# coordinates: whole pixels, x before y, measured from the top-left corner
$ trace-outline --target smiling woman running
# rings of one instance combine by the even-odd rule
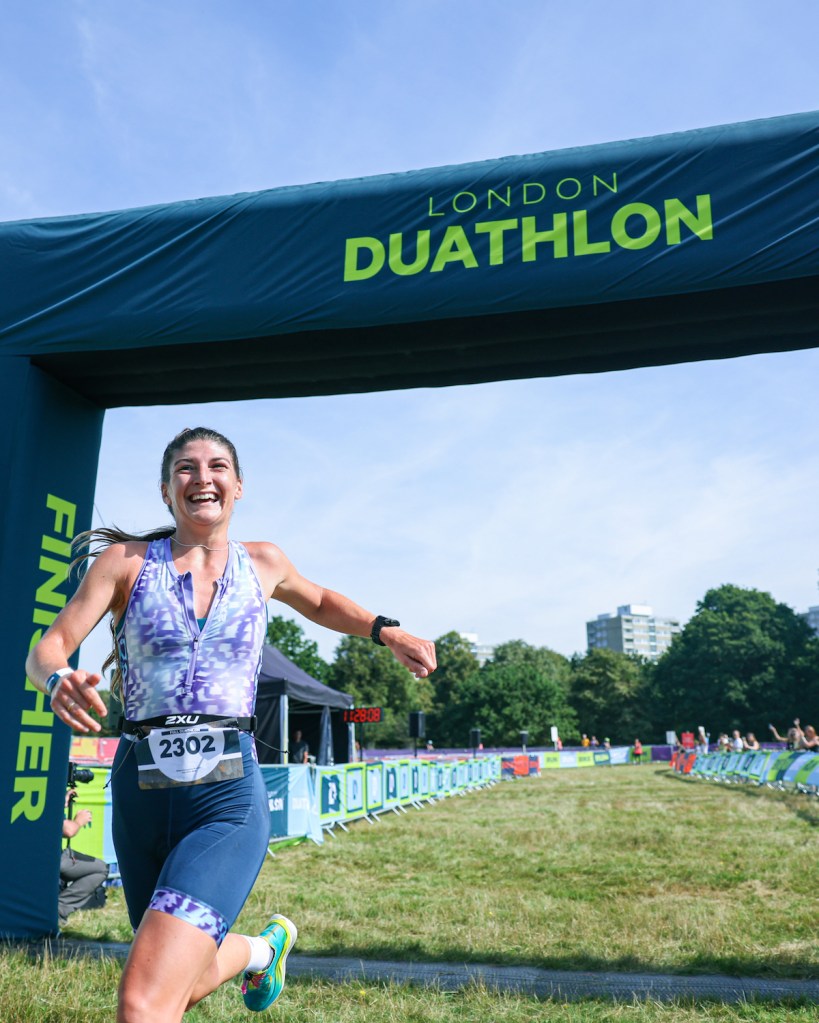
[[[68,660],[104,615],[111,612],[115,634],[115,687],[120,687],[126,720],[112,772],[113,835],[129,914],[136,935],[119,985],[118,1023],[178,1023],[186,1009],[241,972],[246,1007],[260,1012],[278,998],[284,983],[286,957],[296,938],[296,925],[277,913],[258,937],[229,933],[264,862],[269,836],[267,797],[249,730],[266,627],[266,600],[276,598],[321,626],[352,635],[373,637],[420,679],[436,669],[434,644],[408,634],[396,621],[373,615],[349,599],[303,578],[275,544],[231,542],[227,535],[235,501],[242,497],[243,482],[235,446],[218,432],[201,427],[183,431],[167,446],[162,461],[161,494],[173,517],[173,526],[138,536],[102,529],[84,535],[90,564],[75,594],[28,657],[28,678],[50,695],[52,710],[70,727],[86,732],[101,728],[90,712],[105,716],[105,707],[96,689],[102,675],[68,667]]]

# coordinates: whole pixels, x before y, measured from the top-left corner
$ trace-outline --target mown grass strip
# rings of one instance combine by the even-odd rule
[[[282,850],[265,865],[238,926],[256,931],[274,910],[284,910],[300,924],[300,951],[384,959],[529,965],[547,968],[700,973],[813,978],[819,976],[819,946],[814,935],[819,800],[762,789],[689,782],[663,769],[643,766],[556,772],[443,801],[406,815],[389,815],[376,825],[361,822],[320,848],[310,844]],[[461,1021],[488,999],[498,1010],[473,1018],[521,1020],[538,1002],[476,990],[454,995],[366,985],[329,986],[339,1000],[331,1010],[324,984],[297,982],[287,1000],[292,1019],[343,1020],[366,1000],[368,1022],[385,1016],[447,1020],[454,1004]],[[48,1000],[65,984],[68,1004],[81,994],[71,977],[100,978],[100,1014],[76,1019],[107,1018],[118,964],[53,962],[48,970]],[[114,893],[103,911],[72,916],[70,933],[103,940],[130,939],[121,893]],[[10,1021],[6,1000],[18,983],[42,994],[42,967],[16,959],[14,983],[6,984],[7,952],[0,982],[0,1018]],[[592,1003],[583,1019],[664,1018],[669,1006],[650,1003],[629,1007]],[[715,1007],[713,1019],[778,1019],[779,1008]],[[199,1010],[202,1019],[232,1019],[232,994],[226,990]],[[576,1009],[554,1006],[564,1020]],[[675,1020],[688,1011],[679,1004]]]

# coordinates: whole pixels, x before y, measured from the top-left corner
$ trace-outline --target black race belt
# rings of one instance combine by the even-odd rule
[[[122,727],[123,734],[144,735],[154,728],[160,728],[164,729],[193,727],[204,724],[217,724],[221,727],[232,727],[247,732],[254,733],[257,721],[256,716],[244,717],[204,714],[184,713],[163,715],[138,721],[124,720]]]

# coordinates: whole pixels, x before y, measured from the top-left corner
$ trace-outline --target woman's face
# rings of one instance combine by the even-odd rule
[[[163,482],[161,488],[163,500],[169,507],[178,526],[187,523],[200,526],[210,526],[228,522],[232,513],[234,502],[242,496],[242,482],[237,476],[231,456],[227,448],[218,442],[207,440],[192,440],[173,455],[170,465],[170,478],[168,483]]]

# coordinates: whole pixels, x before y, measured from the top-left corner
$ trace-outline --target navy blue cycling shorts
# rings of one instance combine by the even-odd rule
[[[112,769],[112,818],[113,838],[131,925],[136,930],[147,908],[168,913],[210,934],[219,946],[240,913],[263,864],[269,841],[270,819],[265,785],[253,752],[253,737],[240,733],[244,777],[216,783],[140,789],[133,741],[121,739]]]

